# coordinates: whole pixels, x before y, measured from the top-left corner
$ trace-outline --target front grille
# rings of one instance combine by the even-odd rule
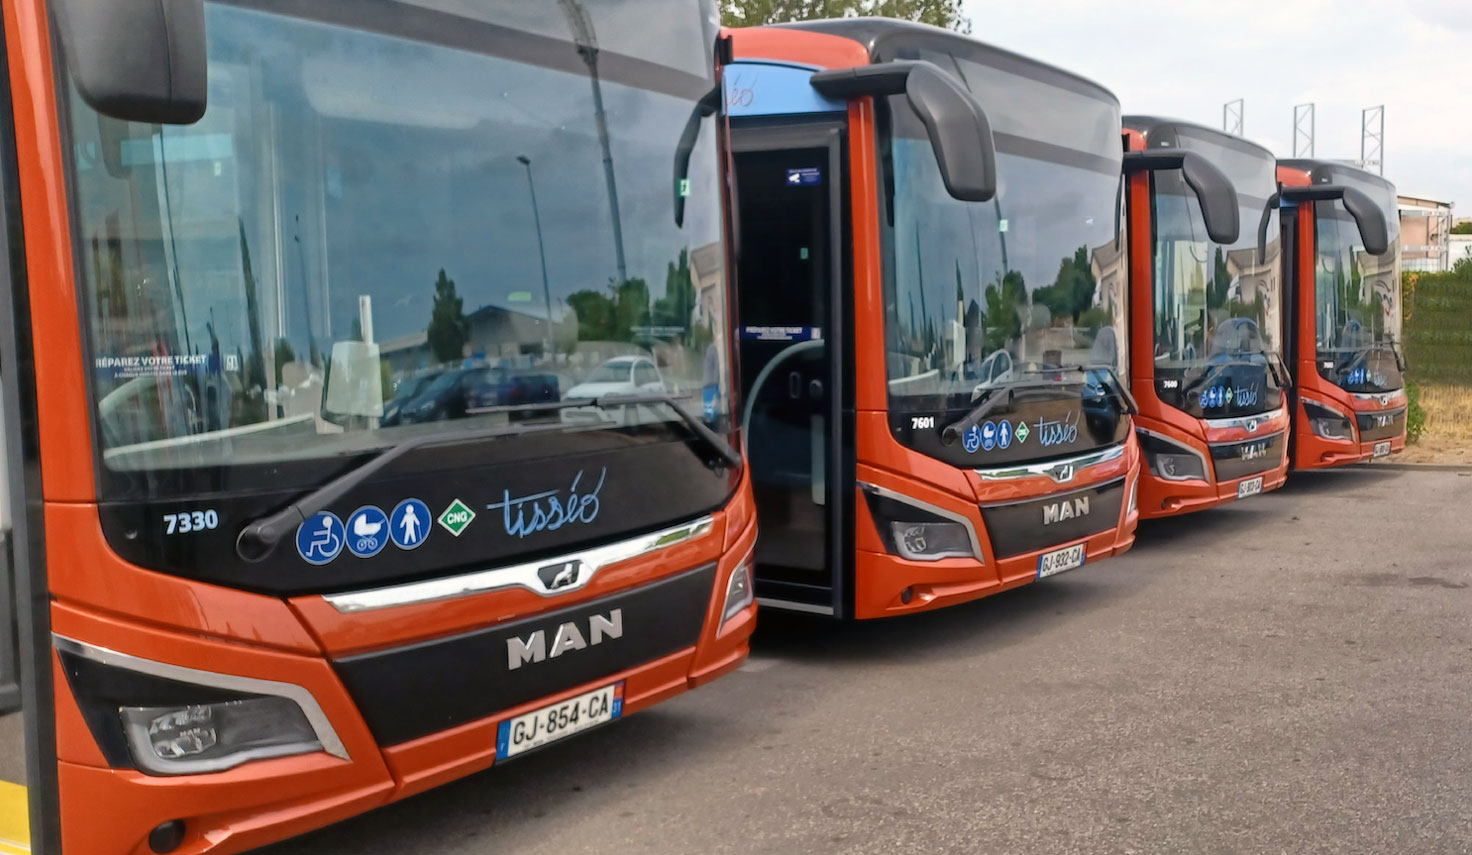
[[[1101,484],[1025,501],[981,506],[981,511],[994,555],[1001,559],[1061,545],[1117,527],[1126,490],[1124,477]]]
[[[335,660],[334,666],[380,745],[394,745],[506,710],[691,647],[698,641],[714,586],[715,564],[589,602],[457,636]],[[508,642],[515,642],[517,651],[540,630],[542,659],[521,662],[513,670],[508,655]],[[620,610],[620,636],[603,633],[600,644],[592,644],[591,619]],[[553,655],[560,627],[573,626],[582,644]]]
[[[1211,445],[1210,448],[1217,481],[1230,481],[1272,470],[1282,464],[1285,432],[1279,432],[1246,440]]]
[[[1402,407],[1397,409],[1371,412],[1357,412],[1356,417],[1360,440],[1366,442],[1386,439],[1399,436],[1405,431],[1406,419],[1406,409]]]

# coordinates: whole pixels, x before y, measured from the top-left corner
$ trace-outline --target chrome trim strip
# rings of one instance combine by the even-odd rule
[[[1215,483],[1215,471],[1205,456],[1193,447],[1186,445],[1175,439],[1155,431],[1142,427],[1136,426],[1135,430],[1180,449],[1195,456],[1202,465],[1202,470],[1206,477],[1202,479],[1190,478],[1167,478],[1161,475],[1157,475],[1151,470],[1152,476],[1165,481],[1178,483],[1186,481],[1203,481]],[[1149,470],[1148,459],[1144,469]],[[1142,450],[1142,455],[1148,455],[1148,452]]]
[[[1222,429],[1245,427],[1248,422],[1255,420],[1262,422],[1269,421],[1287,414],[1286,405],[1273,411],[1253,415],[1214,419],[1202,419],[1203,423],[1209,428]]]
[[[759,597],[755,600],[761,607],[783,610],[832,616],[836,613],[832,606],[822,606],[763,597]]]
[[[860,481],[858,485],[862,490],[870,491],[881,497],[908,505],[962,525],[966,529],[973,551],[972,557],[979,562],[984,562],[983,553],[977,533],[971,521],[964,516],[890,489]],[[950,557],[964,557],[952,555],[939,555],[932,559],[903,559],[916,561],[937,560]]]
[[[201,670],[142,658],[83,642],[53,633],[52,640],[56,649],[108,666],[169,680],[237,692],[286,698],[297,704],[314,730],[323,751],[342,760],[351,760],[349,754],[317,701],[307,688],[295,684]],[[170,774],[189,774],[189,770],[174,764],[162,768]]]
[[[1404,401],[1406,396],[1404,388],[1392,391],[1373,393],[1350,393],[1355,399],[1363,401],[1373,401],[1378,402],[1381,397],[1389,398],[1399,403]]]
[[[1286,434],[1286,430],[1280,430],[1269,434],[1257,435],[1243,439],[1239,439],[1208,444],[1210,448],[1214,450],[1220,448],[1230,448],[1241,445],[1246,445],[1258,442],[1269,441]]]
[[[988,510],[1062,499],[1079,493],[1110,489],[1127,481],[1127,476],[1120,476],[1111,480],[1069,490],[1065,492],[1048,494],[1019,500],[980,505],[979,507],[984,511]]]
[[[1041,476],[1050,477],[1050,472],[1061,466],[1072,466],[1075,470],[1117,459],[1125,454],[1125,445],[1122,443],[1103,450],[1088,452],[1077,456],[1015,466],[973,470],[982,480],[1010,480],[1027,477]]]
[[[1314,405],[1326,410],[1345,420],[1354,421],[1351,415],[1342,411],[1337,407],[1324,402],[1318,399],[1300,395],[1299,400],[1303,403]]]
[[[1408,406],[1401,406],[1392,408],[1377,410],[1355,410],[1356,417],[1373,418],[1375,417],[1386,416],[1396,417],[1408,410]]]
[[[586,586],[600,569],[705,536],[714,530],[714,517],[706,516],[676,526],[617,542],[580,551],[519,564],[483,570],[451,577],[345,593],[322,595],[324,599],[340,613],[346,614],[464,597],[512,587],[524,588],[544,597],[551,597],[578,590]],[[553,590],[548,589],[539,577],[539,571],[551,565],[577,564],[581,571],[572,583]]]

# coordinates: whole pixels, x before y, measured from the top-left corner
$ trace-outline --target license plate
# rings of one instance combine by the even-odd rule
[[[622,711],[624,692],[624,682],[618,682],[501,722],[498,729],[496,752],[497,759],[502,760],[619,718]]]
[[[1373,447],[1372,457],[1377,458],[1384,457],[1389,455],[1391,451],[1391,441],[1378,441]]]
[[[1084,543],[1045,553],[1039,557],[1037,578],[1043,578],[1083,566],[1086,556]]]
[[[1237,490],[1237,498],[1241,499],[1261,494],[1263,489],[1263,477],[1257,477],[1239,482]]]

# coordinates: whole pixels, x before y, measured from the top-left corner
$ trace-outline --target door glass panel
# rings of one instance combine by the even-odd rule
[[[829,151],[828,147],[740,153],[736,156],[742,241],[761,251],[744,253],[739,271],[740,354],[747,413],[747,442],[760,529],[756,560],[762,569],[816,574],[827,571],[825,469],[828,362],[824,336],[833,261],[829,251],[830,216]]]

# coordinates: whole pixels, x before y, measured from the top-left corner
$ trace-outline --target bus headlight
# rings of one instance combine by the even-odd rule
[[[1335,409],[1316,401],[1304,398],[1303,405],[1313,431],[1320,438],[1343,441],[1348,441],[1354,439],[1353,424],[1349,416]]]
[[[259,697],[214,703],[163,707],[119,707],[130,751],[140,768],[158,774],[191,774],[225,770],[250,760],[315,752],[323,749],[313,728],[297,703],[285,697]]]
[[[729,578],[724,603],[721,624],[721,630],[733,618],[754,602],[754,553],[749,553],[732,572]]]
[[[1152,432],[1139,431],[1138,434],[1147,464],[1152,474],[1159,478],[1170,481],[1208,480],[1205,458],[1197,451]]]
[[[945,558],[971,558],[980,560],[971,528],[958,519],[948,518],[948,512],[887,490],[865,485],[866,499],[877,529],[889,553],[911,561],[935,561]]]

